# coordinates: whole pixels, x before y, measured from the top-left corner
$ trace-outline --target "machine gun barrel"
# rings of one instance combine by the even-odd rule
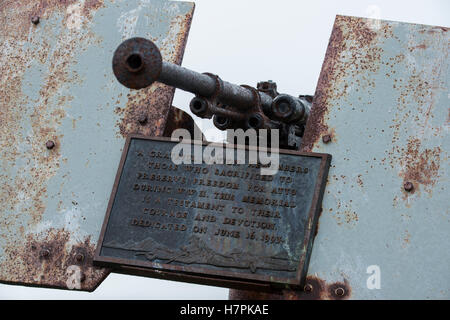
[[[130,89],[142,89],[148,87],[157,81],[173,87],[178,88],[196,95],[190,103],[190,109],[198,117],[212,119],[215,126],[221,130],[234,129],[275,129],[280,130],[280,145],[288,147],[299,147],[312,102],[303,96],[297,97],[278,93],[274,81],[262,82],[258,84],[258,88],[242,85],[237,85],[224,81],[217,76],[209,73],[199,73],[163,60],[159,49],[152,41],[142,38],[132,38],[123,42],[115,51],[113,61],[113,71],[119,82]]]
[[[263,110],[270,110],[274,98],[262,92],[256,92],[260,96],[255,98],[255,92],[248,88],[230,83],[214,76],[209,74],[202,74],[168,62],[163,62],[161,72],[158,81],[163,83],[206,98],[216,97],[221,103],[234,106],[240,109],[247,110],[255,105],[255,99],[259,99]]]
[[[240,109],[246,110],[254,106],[256,100],[260,101],[263,110],[270,110],[273,100],[270,95],[242,86],[236,85],[222,80],[218,77],[211,74],[204,74],[193,71],[169,62],[163,61],[159,49],[154,43],[149,40],[141,38],[133,38],[125,41],[118,47],[115,53],[113,61],[113,69],[116,76],[119,81],[128,88],[137,89],[141,89],[149,86],[156,81],[181,89],[206,98],[215,98],[223,104],[231,105]],[[255,94],[259,95],[257,98]]]

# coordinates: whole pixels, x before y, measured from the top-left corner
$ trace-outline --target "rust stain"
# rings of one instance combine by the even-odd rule
[[[71,287],[73,274],[71,270],[77,269],[80,273],[80,281],[81,290],[93,291],[101,281],[105,279],[109,272],[107,269],[93,268],[92,263],[95,249],[95,245],[91,243],[90,237],[86,238],[80,242],[72,243],[71,238],[71,233],[63,229],[58,230],[54,229],[49,229],[37,234],[31,234],[27,235],[23,244],[19,245],[15,243],[10,245],[5,249],[4,254],[6,263],[2,267],[11,271],[10,277],[7,281],[22,283],[29,285],[74,289]]]
[[[363,190],[364,186],[364,183],[362,179],[362,175],[360,174],[358,174],[357,179],[357,183]]]
[[[393,131],[392,140],[392,148],[388,153],[388,162],[393,170],[398,165],[402,168],[398,175],[403,179],[403,183],[409,182],[414,185],[414,190],[406,192],[402,186],[403,200],[407,200],[413,195],[420,195],[422,186],[428,194],[432,196],[432,189],[439,177],[440,160],[442,151],[440,147],[428,148],[422,148],[422,140],[426,139],[426,135],[442,136],[443,127],[432,126],[434,116],[433,112],[437,99],[436,95],[447,87],[442,81],[442,69],[448,56],[448,49],[445,53],[430,60],[426,67],[420,67],[412,63],[406,65],[410,70],[410,75],[405,78],[398,78],[394,80],[393,87],[399,91],[399,95],[397,99],[397,109],[391,127]],[[406,146],[399,144],[406,131],[405,124],[411,127],[413,122],[419,132],[413,137],[409,137]],[[425,49],[428,43],[423,43],[410,48],[411,56],[416,48]],[[427,30],[442,32],[442,28],[438,27]]]
[[[410,51],[412,51],[416,49],[426,49],[427,47],[427,45],[425,44],[421,44],[416,46],[415,46],[411,48],[410,47]]]
[[[320,222],[320,218],[323,212],[323,207],[321,207],[317,218],[317,222],[316,227],[314,231],[314,239],[317,235],[319,230]]]
[[[336,222],[339,226],[343,226],[344,224],[349,227],[354,227],[359,221],[359,217],[357,213],[352,209],[352,200],[349,200],[348,202],[340,200],[340,198],[336,196],[336,204],[337,202],[335,213],[330,207],[329,212],[332,213],[332,217],[336,220]]]
[[[402,247],[405,248],[410,244],[411,240],[411,235],[406,229],[403,239]]]
[[[446,27],[438,26],[434,26],[434,27],[428,30],[427,32],[431,34],[433,33],[440,32],[448,32],[450,29],[450,28]]]
[[[344,279],[343,282],[338,282],[327,284],[326,281],[314,276],[309,276],[306,280],[304,290],[279,290],[271,292],[261,292],[242,290],[230,290],[229,299],[232,300],[341,300],[350,299],[352,291],[348,281]]]
[[[162,136],[168,114],[173,98],[174,91],[175,89],[159,83],[154,83],[151,87],[140,90],[133,90],[128,96],[128,101],[125,108],[117,108],[115,112],[121,116],[121,118],[118,122],[119,134],[124,137],[130,134],[139,134],[147,136]],[[139,124],[139,117],[143,114],[147,115],[148,119],[145,125]]]
[[[363,77],[364,81],[361,81],[359,75],[369,72],[375,72],[379,70],[379,61],[381,56],[382,50],[379,46],[370,45],[380,37],[388,37],[392,35],[391,27],[387,24],[383,24],[381,28],[376,32],[371,29],[363,19],[359,18],[343,16],[337,16],[331,36],[315,94],[311,113],[306,127],[301,149],[308,152],[312,151],[315,145],[322,136],[329,134],[333,132],[333,128],[328,128],[327,122],[329,115],[329,108],[334,107],[338,109],[351,107],[351,105],[343,106],[333,106],[333,102],[347,95],[352,85],[351,80],[345,79],[355,79],[356,92],[361,89],[365,90],[375,87],[375,82],[367,77]],[[349,53],[344,56],[344,52]]]
[[[411,192],[405,192],[405,195],[408,196],[419,190],[419,186],[424,186],[426,192],[428,192],[431,196],[432,189],[439,177],[441,150],[439,146],[432,149],[421,149],[421,140],[417,138],[410,138],[407,145],[407,149],[400,161],[400,164],[403,170],[398,174],[403,179],[404,183],[409,182],[414,183],[414,190]]]

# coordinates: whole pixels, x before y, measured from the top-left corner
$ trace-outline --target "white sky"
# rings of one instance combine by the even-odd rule
[[[382,19],[450,27],[450,0],[404,0],[369,1],[363,0],[322,0],[306,1],[282,0],[196,0],[196,9],[183,63],[184,66],[199,72],[210,72],[220,75],[222,79],[238,84],[256,85],[258,81],[271,80],[277,82],[279,92],[293,94],[314,94],[335,16],[337,14],[365,17],[373,17],[376,13]],[[195,299],[228,299],[228,289],[195,285],[115,274],[111,274],[94,293],[87,293],[23,287],[0,284],[0,299]],[[173,105],[188,111],[192,95],[177,90]],[[220,140],[220,134],[214,129],[210,120],[196,120],[210,140]]]

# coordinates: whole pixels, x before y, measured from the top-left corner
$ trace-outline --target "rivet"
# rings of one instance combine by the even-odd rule
[[[414,186],[413,183],[409,182],[406,182],[404,185],[404,187],[405,191],[410,192],[414,190]]]
[[[53,149],[55,147],[55,143],[52,141],[50,140],[46,142],[46,148],[49,150]]]
[[[40,22],[40,20],[39,16],[34,16],[31,18],[31,22],[36,25]]]
[[[341,287],[335,289],[335,294],[338,296],[344,296],[345,294],[345,290]]]
[[[139,116],[138,121],[141,125],[145,125],[147,123],[148,119],[147,115],[143,114],[142,114],[140,115]]]
[[[41,257],[46,258],[50,256],[50,251],[46,249],[42,250],[41,249],[40,255]]]
[[[77,256],[75,257],[78,262],[82,262],[84,259],[84,255],[79,253],[80,254],[75,255]]]
[[[307,293],[311,293],[313,290],[313,286],[310,284],[306,284],[304,287],[304,291]]]
[[[322,139],[323,143],[324,143],[326,144],[331,142],[332,139],[330,135],[325,135],[325,137],[324,135]]]

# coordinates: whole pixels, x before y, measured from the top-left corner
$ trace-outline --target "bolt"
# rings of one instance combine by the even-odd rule
[[[31,22],[35,25],[37,25],[40,21],[40,20],[39,16],[34,16],[31,18]]]
[[[139,114],[138,121],[141,125],[145,125],[147,123],[148,119],[147,115],[145,114],[141,114],[140,116]]]
[[[327,144],[331,142],[332,139],[330,135],[325,135],[324,137],[323,135],[322,141],[323,139],[323,143]]]
[[[405,191],[410,192],[412,192],[414,190],[414,186],[413,183],[409,182],[406,182],[404,185],[404,187]]]
[[[75,256],[77,257],[75,257],[78,262],[82,262],[84,259],[84,255],[80,253]]]
[[[55,143],[52,141],[50,140],[46,142],[46,147],[48,150],[52,150],[55,146]]]
[[[46,249],[42,250],[41,249],[40,256],[44,258],[48,258],[50,255],[50,251]]]
[[[306,284],[304,287],[304,291],[307,293],[311,293],[313,290],[313,286],[310,284]]]
[[[257,89],[260,90],[271,90],[276,89],[277,86],[276,83],[271,80],[266,81],[260,82],[257,85]]]
[[[343,296],[345,295],[345,291],[344,288],[340,287],[335,289],[335,294],[338,296]]]

